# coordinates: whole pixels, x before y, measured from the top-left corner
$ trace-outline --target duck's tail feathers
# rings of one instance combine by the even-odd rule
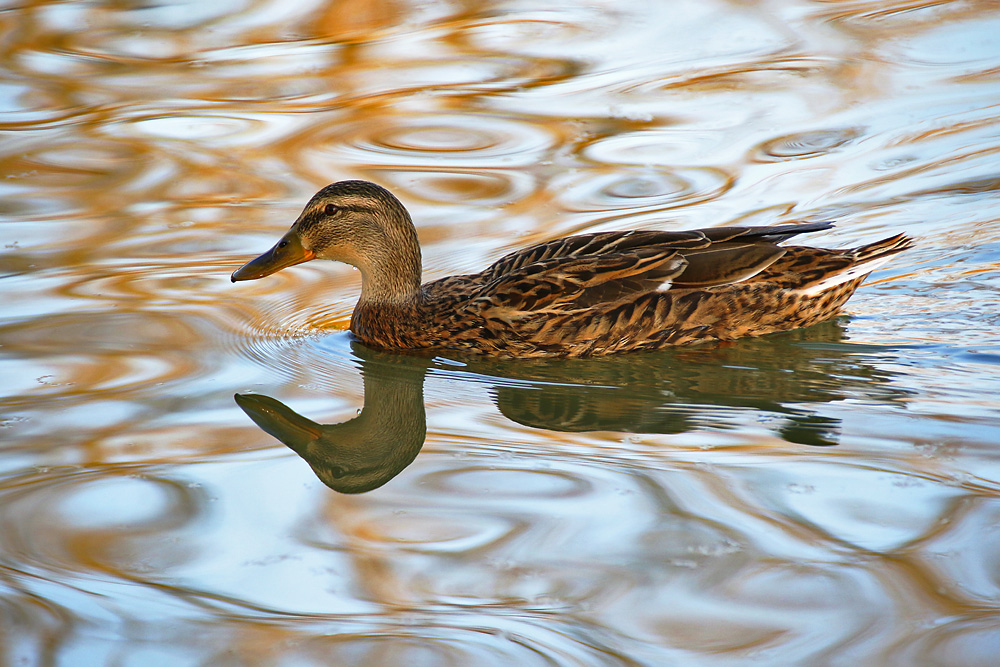
[[[903,234],[899,234],[894,236],[846,251],[843,253],[853,261],[841,270],[831,274],[801,290],[805,294],[809,296],[816,296],[837,286],[866,276],[876,269],[888,262],[894,255],[913,247],[913,240]]]
[[[913,247],[913,240],[903,234],[899,234],[894,236],[866,245],[853,249],[852,253],[856,259],[856,264],[869,264],[881,260],[885,261],[894,255]],[[880,263],[875,266],[881,265],[881,261]]]

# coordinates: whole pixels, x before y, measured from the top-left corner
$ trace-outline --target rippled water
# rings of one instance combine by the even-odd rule
[[[178,2],[14,2],[0,11],[0,304],[0,664],[342,664],[347,665],[994,664],[1000,643],[1000,15],[995,1],[578,2]],[[360,281],[347,266],[317,262],[252,283],[230,284],[231,270],[275,241],[317,187],[342,178],[367,178],[392,188],[415,214],[429,279],[473,270],[520,246],[573,232],[837,219],[838,227],[809,241],[845,247],[907,230],[919,245],[873,276],[838,320],[797,332],[718,346],[586,361],[505,362],[376,354],[353,344],[345,331]]]

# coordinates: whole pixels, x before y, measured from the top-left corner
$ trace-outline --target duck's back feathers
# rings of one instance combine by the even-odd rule
[[[571,236],[532,246],[508,254],[482,272],[481,277],[486,282],[502,277],[529,265],[542,261],[562,258],[566,260],[582,257],[594,257],[611,254],[625,254],[641,249],[653,247],[662,247],[674,249],[703,247],[709,242],[699,230],[678,232],[642,231],[608,232]]]
[[[521,266],[488,282],[476,293],[475,298],[480,304],[491,309],[525,311],[568,311],[590,308],[602,303],[609,303],[660,289],[687,267],[687,261],[672,247],[654,245],[607,253],[550,257]]]
[[[787,253],[776,243],[800,233],[828,229],[833,223],[822,222],[762,227],[727,227],[679,232],[640,231],[600,233],[568,237],[530,247],[505,256],[473,280],[482,286],[473,295],[482,305],[498,309],[568,311],[609,304],[645,293],[681,288],[703,288],[736,283],[753,278]]]
[[[780,225],[768,227],[723,227],[673,232],[657,231],[640,231],[606,232],[570,236],[522,249],[506,255],[482,273],[482,278],[488,281],[538,261],[560,257],[566,258],[630,252],[637,249],[658,246],[691,250],[707,248],[712,245],[728,241],[743,241],[760,244],[777,244],[798,234],[824,230],[833,227],[832,221]]]

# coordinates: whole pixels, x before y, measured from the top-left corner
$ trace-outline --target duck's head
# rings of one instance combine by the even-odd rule
[[[415,230],[409,215],[402,203],[386,189],[366,181],[354,180],[337,182],[326,187],[313,196],[288,232],[268,251],[237,269],[231,276],[232,282],[259,279],[285,268],[314,259],[326,259],[344,262],[357,267],[363,275],[363,298],[396,298],[420,289],[420,252]]]

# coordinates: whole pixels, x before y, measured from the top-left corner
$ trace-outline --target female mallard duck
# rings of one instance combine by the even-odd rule
[[[360,269],[363,289],[349,328],[364,345],[385,349],[453,349],[507,357],[588,356],[761,335],[810,325],[832,317],[872,270],[912,244],[901,234],[854,249],[832,250],[776,244],[798,234],[828,229],[833,223],[821,222],[759,227],[725,227],[677,232],[655,231],[610,232],[571,236],[510,253],[480,273],[448,277],[421,285],[421,256],[415,229],[406,208],[386,189],[366,181],[342,181],[323,188],[311,199],[293,226],[272,249],[233,272],[232,281],[253,280],[315,258],[343,261]]]

